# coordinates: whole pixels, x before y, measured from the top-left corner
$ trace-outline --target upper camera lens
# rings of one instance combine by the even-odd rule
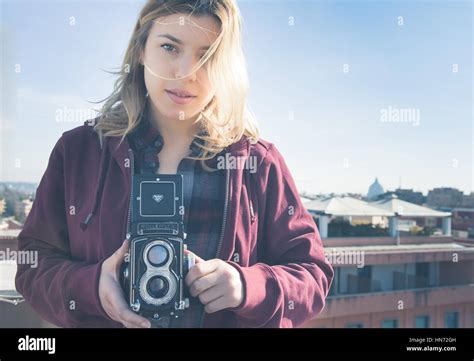
[[[155,266],[160,266],[164,264],[168,259],[168,251],[164,246],[160,245],[155,245],[149,249],[147,256],[150,263]]]
[[[169,289],[169,284],[167,280],[163,277],[159,276],[156,276],[151,278],[148,282],[147,286],[147,290],[150,295],[155,298],[163,298],[168,293]]]

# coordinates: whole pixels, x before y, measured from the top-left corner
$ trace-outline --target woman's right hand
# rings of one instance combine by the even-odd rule
[[[131,311],[125,301],[123,291],[120,284],[119,278],[119,274],[123,260],[129,249],[129,241],[125,240],[120,248],[102,263],[101,273],[99,283],[99,297],[103,308],[110,318],[121,323],[128,328],[148,328],[151,326],[150,322],[146,318],[142,317]]]

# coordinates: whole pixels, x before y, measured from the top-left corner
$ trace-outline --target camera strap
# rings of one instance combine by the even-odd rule
[[[185,212],[184,213],[183,222],[186,230],[187,229],[190,206],[192,195],[194,180],[194,175],[195,161],[191,160],[189,165],[184,169],[180,172],[183,176],[183,204]]]

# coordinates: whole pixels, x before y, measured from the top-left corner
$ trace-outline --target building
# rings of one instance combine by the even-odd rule
[[[375,180],[369,187],[369,189],[367,195],[367,199],[370,200],[376,199],[379,196],[385,193],[384,189],[383,188],[379,182],[377,177]]]
[[[24,222],[30,212],[33,205],[33,201],[30,199],[25,199],[21,201],[17,201],[15,204],[15,213],[20,221]]]
[[[23,226],[24,225],[20,222],[18,222],[13,216],[11,217],[3,218],[0,223],[0,230],[21,230]]]
[[[449,236],[439,237],[403,237],[399,243],[393,237],[369,238],[330,238],[324,240],[325,251],[329,261],[334,265],[335,275],[325,307],[317,319],[307,322],[303,327],[327,327],[410,328],[432,328],[455,327],[474,328],[474,242],[465,243]]]
[[[389,235],[392,237],[396,237],[399,233],[399,229],[398,225],[402,219],[405,221],[410,220],[415,221],[421,219],[433,219],[440,218],[442,221],[442,235],[451,236],[451,213],[438,211],[399,199],[396,195],[392,194],[391,196],[369,203],[370,205],[393,213],[394,215],[389,218],[390,222],[390,226]]]
[[[0,217],[5,213],[6,209],[6,203],[5,199],[1,199],[0,197]]]
[[[461,207],[464,208],[473,208],[474,210],[474,192],[472,192],[468,195],[463,195],[463,197]]]
[[[464,231],[465,236],[474,238],[474,208],[452,208],[453,220],[453,229],[457,231]]]
[[[423,192],[418,192],[414,191],[411,189],[403,189],[399,188],[395,190],[394,194],[400,199],[414,204],[421,205],[425,202],[425,198],[422,193]]]
[[[463,200],[464,196],[463,192],[459,191],[458,189],[446,187],[436,188],[428,192],[426,204],[430,207],[434,208],[438,208],[449,207],[447,208],[461,207]]]
[[[19,327],[26,328],[40,328],[44,327],[49,328],[54,326],[42,319],[31,307],[15,289],[15,278],[17,267],[16,260],[11,258],[16,252],[17,248],[18,236],[21,230],[19,229],[2,229],[0,232],[0,320],[0,327],[8,327],[15,328]]]
[[[316,319],[305,324],[304,327],[370,327],[374,328],[393,327],[474,327],[474,240],[461,240],[451,236],[451,212],[442,212],[404,201],[393,195],[371,202],[366,202],[348,197],[332,197],[304,204],[317,220],[325,249],[326,256],[335,269],[335,275],[325,308]],[[350,219],[363,216],[376,220],[380,217],[388,219],[389,227],[386,236],[376,237],[328,237],[327,229],[330,221],[338,217]],[[441,219],[441,230],[438,236],[411,236],[400,231],[401,221],[418,221],[423,219]]]
[[[341,197],[333,196],[305,203],[304,204],[307,209],[316,219],[319,229],[320,236],[324,239],[329,237],[329,225],[331,220],[342,217],[354,224],[368,223],[374,225],[378,225],[384,228],[388,227],[387,235],[391,237],[395,237],[399,236],[399,224],[402,220],[405,223],[411,219],[416,220],[422,218],[442,218],[442,233],[445,235],[451,235],[451,213],[438,211],[401,200],[395,195],[391,194],[389,197],[370,202],[345,196]]]

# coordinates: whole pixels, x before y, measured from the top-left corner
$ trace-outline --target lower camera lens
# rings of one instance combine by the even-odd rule
[[[149,249],[147,256],[150,263],[154,266],[160,266],[164,264],[168,259],[168,251],[164,246],[160,245],[155,245]]]
[[[148,282],[147,286],[147,290],[150,295],[155,298],[160,298],[165,297],[169,290],[169,284],[167,280],[163,277],[159,276],[156,276],[151,278]]]

